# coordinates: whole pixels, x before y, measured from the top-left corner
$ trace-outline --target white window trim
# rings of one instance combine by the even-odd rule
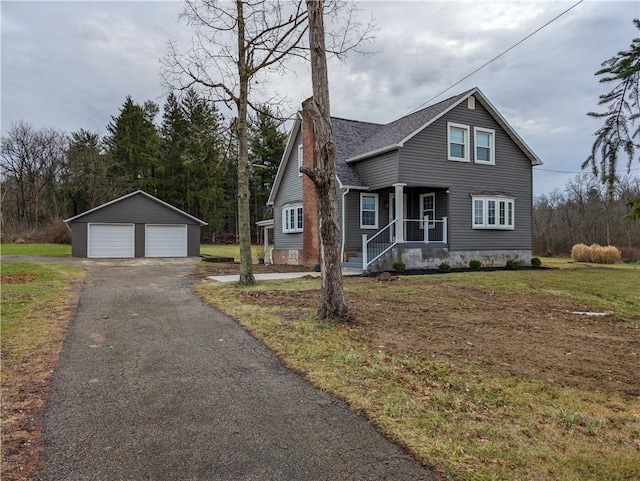
[[[282,233],[298,233],[303,232],[303,226],[298,226],[298,210],[302,211],[303,207],[302,204],[297,204],[293,205],[288,205],[282,208]],[[294,219],[296,224],[295,227],[288,226],[289,212],[294,210]]]
[[[360,197],[360,207],[359,211],[360,223],[360,229],[378,229],[379,208],[378,195],[377,193],[367,193],[361,192]],[[375,205],[375,225],[362,225],[362,215],[363,211],[362,206],[362,199],[365,197],[374,197]]]
[[[420,220],[423,220],[425,216],[424,203],[423,199],[426,197],[433,197],[433,217],[431,221],[436,221],[436,197],[434,192],[431,193],[427,193],[419,195],[420,215]],[[435,228],[435,224],[430,224],[429,226],[430,230]],[[424,225],[421,221],[420,225],[420,229],[424,229]]]
[[[298,172],[298,176],[302,176],[303,175],[300,169],[303,165],[303,144],[299,144],[301,145],[298,145],[297,154]]]
[[[451,122],[447,122],[447,157],[449,161],[470,162],[470,127],[467,125],[459,124]],[[454,157],[450,155],[451,151],[450,147],[451,141],[450,136],[450,132],[451,128],[457,128],[463,130],[465,134],[464,154],[464,158]]]
[[[472,196],[471,208],[472,210],[472,229],[507,230],[515,230],[515,198],[506,196]],[[496,205],[494,219],[495,217],[495,224],[489,224],[488,211],[488,205],[489,201],[495,201]],[[480,224],[476,224],[476,217],[475,202],[477,201],[482,201],[482,208],[483,222]],[[505,202],[505,224],[500,224],[500,202]],[[509,203],[511,206],[512,211],[511,225],[508,224]]]
[[[478,127],[474,127],[474,162],[478,164],[489,165],[495,165],[495,130],[491,129],[484,128]],[[477,137],[478,133],[486,133],[490,135],[490,157],[489,161],[478,160],[478,146]]]

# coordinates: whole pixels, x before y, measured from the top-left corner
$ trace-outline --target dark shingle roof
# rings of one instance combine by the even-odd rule
[[[358,146],[352,157],[370,152],[399,143],[453,105],[474,89],[472,89],[438,103],[401,118],[386,125],[372,136]]]
[[[353,165],[348,164],[345,160],[369,153],[385,147],[396,145],[467,95],[470,90],[401,118],[386,125],[350,120],[332,117],[331,121],[336,149],[336,173],[342,185],[367,187],[365,183]]]
[[[349,158],[357,154],[359,145],[375,134],[384,127],[383,125],[331,117],[332,130],[336,147],[336,173],[342,185],[353,186],[367,186],[362,179],[355,168],[344,161]]]

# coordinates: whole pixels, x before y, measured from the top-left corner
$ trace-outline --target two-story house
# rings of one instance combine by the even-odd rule
[[[390,270],[394,261],[400,260],[409,268],[433,268],[446,261],[453,267],[466,267],[473,258],[486,265],[503,265],[510,259],[529,263],[532,251],[532,167],[542,163],[479,89],[475,88],[384,125],[337,118],[331,119],[336,149],[337,198],[340,216],[343,259],[353,266],[372,271]],[[315,264],[319,259],[318,212],[313,184],[299,171],[301,164],[313,169],[313,127],[310,119],[300,112],[293,125],[268,203],[273,206],[274,248],[272,255],[274,263]]]

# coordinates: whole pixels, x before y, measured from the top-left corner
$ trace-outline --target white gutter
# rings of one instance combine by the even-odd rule
[[[355,156],[345,160],[347,164],[361,160],[370,157],[391,151],[398,149],[400,146],[397,144],[392,144],[387,146],[371,151]]]
[[[346,195],[350,192],[350,187],[346,187],[345,191],[342,195],[342,218],[341,241],[342,239],[341,246],[341,263],[344,262],[345,246],[345,227],[346,223],[345,216],[345,212],[346,210],[345,205]]]

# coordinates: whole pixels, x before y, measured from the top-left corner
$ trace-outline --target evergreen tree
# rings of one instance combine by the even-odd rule
[[[167,202],[181,209],[186,210],[186,171],[183,159],[188,131],[188,124],[183,110],[173,91],[168,96],[163,109],[163,120],[160,130],[161,143],[160,152],[160,164],[158,168],[158,197]]]
[[[159,109],[155,103],[148,101],[142,106],[134,103],[128,95],[117,117],[113,117],[107,128],[109,134],[105,139],[107,151],[113,162],[110,178],[118,188],[118,194],[124,194],[136,189],[142,189],[151,194],[157,194],[156,187],[158,160],[160,141],[154,121]]]
[[[67,163],[65,171],[61,177],[61,189],[67,208],[68,215],[76,215],[107,201],[111,199],[114,193],[107,181],[107,175],[109,167],[109,158],[103,152],[100,138],[98,133],[91,132],[84,129],[71,133],[67,153]]]
[[[604,124],[595,134],[596,138],[592,147],[592,153],[582,165],[583,169],[590,165],[595,176],[600,176],[601,181],[607,185],[610,199],[613,194],[616,177],[618,156],[622,151],[627,157],[627,170],[630,170],[636,150],[640,148],[640,38],[634,38],[628,51],[622,51],[602,64],[603,68],[594,74],[601,76],[600,83],[614,84],[613,89],[607,93],[600,96],[599,105],[608,105],[607,112],[589,112],[587,115],[604,120]],[[640,19],[634,19],[635,26],[640,30]]]
[[[229,211],[228,204],[225,198],[227,159],[224,154],[224,141],[222,133],[222,126],[223,118],[218,112],[215,104],[198,95],[194,89],[188,89],[181,102],[181,108],[186,124],[184,147],[181,158],[185,169],[184,185],[186,192],[184,198],[186,202],[185,210],[205,220],[209,225],[203,231],[204,240],[212,240],[224,229],[228,216],[234,214]]]
[[[271,110],[265,104],[257,113],[256,118],[251,121],[249,128],[249,146],[250,178],[250,188],[252,203],[251,218],[255,220],[265,219],[269,215],[266,204],[285,148],[286,134],[279,129],[281,122],[276,120]],[[257,232],[255,222],[251,227]]]

